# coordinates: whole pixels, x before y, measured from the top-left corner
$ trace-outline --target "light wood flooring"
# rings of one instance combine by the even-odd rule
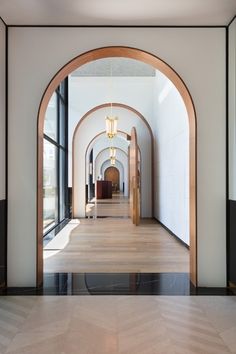
[[[0,354],[136,354],[217,354],[236,353],[236,297],[206,296],[199,297],[155,296],[53,296],[1,296],[0,301]]]
[[[115,203],[115,199],[108,205],[106,200],[96,205],[96,213],[101,216],[109,213],[110,217],[99,218],[90,218],[77,221],[73,220],[62,230],[62,234],[57,236],[47,245],[44,251],[44,272],[101,272],[139,273],[162,272],[189,272],[189,251],[160,225],[155,220],[149,219],[142,220],[140,226],[134,226],[129,218],[127,218],[127,211],[129,208],[127,201],[121,198],[119,203]],[[118,208],[123,217],[118,218],[111,217],[113,215],[117,216]]]
[[[102,217],[106,216],[115,217],[129,217],[130,213],[129,206],[129,202],[128,197],[124,197],[122,193],[113,193],[113,197],[110,199],[100,199],[98,200],[95,198],[89,203],[86,206],[86,216],[89,217]]]

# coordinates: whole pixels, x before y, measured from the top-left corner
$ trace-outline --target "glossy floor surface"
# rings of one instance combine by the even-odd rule
[[[148,219],[143,220],[139,226],[134,226],[129,218],[93,218],[77,220],[73,220],[50,242],[46,246],[44,250],[44,272],[49,273],[86,273],[90,272],[105,273],[111,272],[116,273],[159,273],[166,272],[189,273],[189,250],[184,246],[158,223],[154,220]]]
[[[0,354],[19,354],[113,354],[117,353],[132,354],[213,354],[236,353],[236,297],[202,296],[195,297],[135,296],[83,296],[79,297],[29,296],[7,297],[1,296],[0,301]]]

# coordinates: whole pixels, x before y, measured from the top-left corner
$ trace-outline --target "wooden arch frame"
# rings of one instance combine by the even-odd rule
[[[101,166],[101,169],[103,169],[105,163],[109,162],[109,159],[105,160]],[[122,167],[124,170],[124,167],[121,161],[117,159],[117,161]]]
[[[135,114],[143,122],[147,129],[150,135],[151,145],[151,180],[152,184],[151,187],[152,193],[151,208],[153,217],[154,213],[154,138],[152,130],[148,122],[144,116],[138,111],[129,105],[115,102],[112,102],[112,106],[128,110]],[[76,135],[81,125],[90,115],[99,110],[109,107],[111,103],[105,103],[94,107],[85,113],[81,118],[77,124],[74,130],[72,141],[72,216],[74,216],[74,195],[73,188],[75,184],[74,182],[75,180],[74,174],[75,159],[74,155],[75,147],[74,149]],[[100,132],[96,135],[91,140],[87,146],[85,153],[85,181],[86,179],[86,158],[89,148],[96,138],[106,133],[106,130]],[[130,132],[126,132],[118,129],[118,133],[121,133],[125,135],[130,136]],[[141,152],[139,147],[139,152],[141,157]]]
[[[86,52],[76,57],[66,64],[57,72],[48,85],[41,100],[38,113],[37,156],[37,221],[37,247],[36,281],[38,286],[42,283],[43,279],[43,189],[43,135],[44,121],[47,107],[50,99],[53,93],[59,85],[61,81],[67,77],[72,72],[79,67],[89,62],[100,59],[111,57],[121,57],[133,59],[141,61],[152,66],[160,71],[170,79],[180,93],[186,107],[189,123],[189,154],[190,158],[189,171],[189,206],[190,228],[190,277],[193,284],[197,286],[197,225],[196,221],[197,217],[196,202],[197,202],[196,193],[196,164],[197,160],[196,155],[196,113],[193,101],[189,91],[186,85],[182,79],[174,69],[164,61],[158,57],[148,52],[136,48],[121,46],[110,46],[96,49]]]

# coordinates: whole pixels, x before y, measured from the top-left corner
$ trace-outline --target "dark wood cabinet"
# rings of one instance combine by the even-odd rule
[[[96,184],[96,198],[99,199],[107,199],[112,198],[112,182],[110,181],[97,181]]]

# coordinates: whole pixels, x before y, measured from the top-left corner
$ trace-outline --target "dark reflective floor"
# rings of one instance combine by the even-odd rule
[[[229,288],[195,288],[190,283],[188,273],[46,273],[44,276],[44,283],[42,287],[38,288],[9,288],[0,290],[0,295],[235,295]]]

